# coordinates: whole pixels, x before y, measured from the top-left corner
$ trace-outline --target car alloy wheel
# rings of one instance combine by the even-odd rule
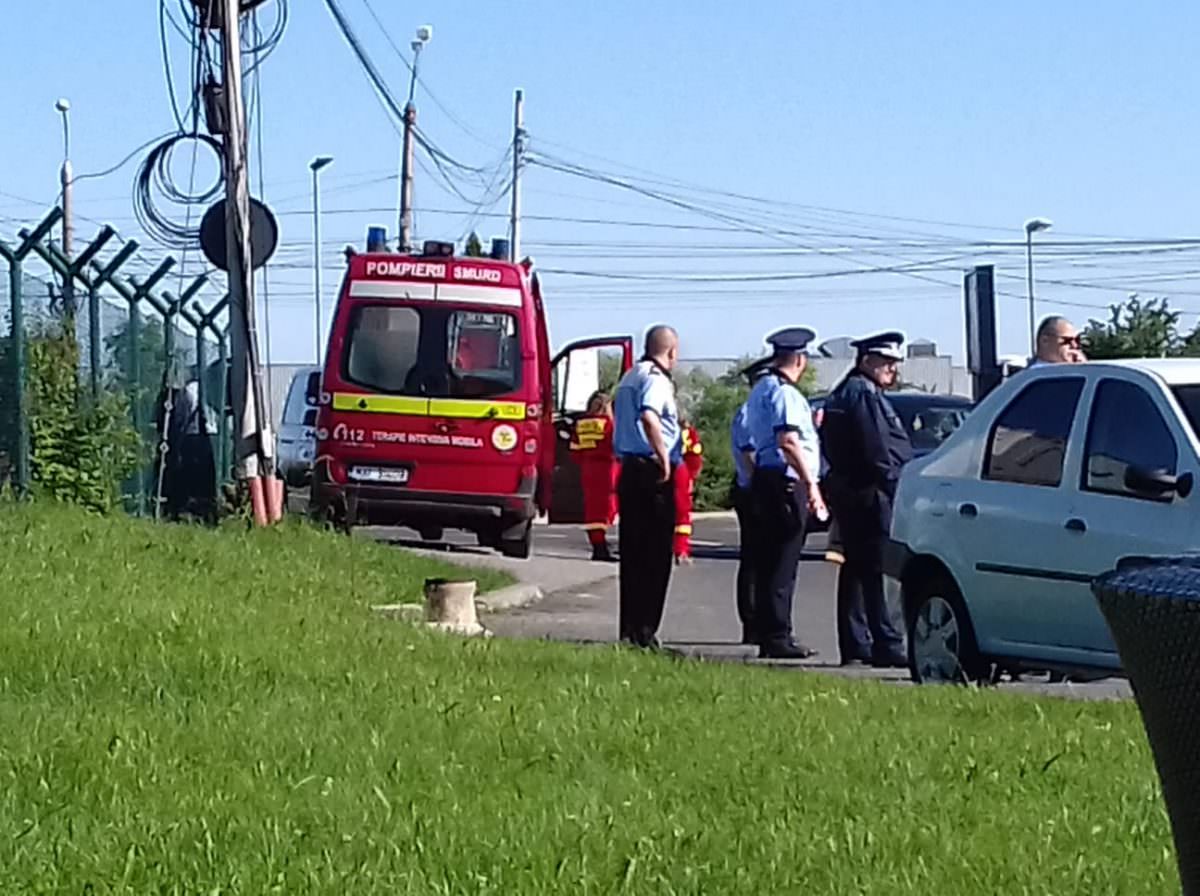
[[[910,634],[913,670],[915,678],[922,683],[964,683],[969,677],[963,667],[963,631],[958,615],[951,601],[937,594],[931,594],[926,597],[919,607]]]

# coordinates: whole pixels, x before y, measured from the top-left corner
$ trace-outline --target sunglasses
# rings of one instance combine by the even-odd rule
[[[1063,336],[1059,338],[1059,344],[1064,347],[1078,348],[1082,347],[1081,337],[1077,335],[1075,336]]]

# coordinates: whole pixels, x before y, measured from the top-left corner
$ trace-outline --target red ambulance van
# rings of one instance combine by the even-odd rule
[[[444,527],[476,532],[479,542],[512,557],[530,556],[533,518],[551,508],[560,430],[569,423],[563,416],[563,396],[580,388],[569,389],[572,372],[595,370],[595,364],[579,363],[588,352],[617,349],[623,371],[632,366],[632,338],[624,336],[582,340],[551,356],[546,313],[538,282],[528,267],[492,258],[454,258],[452,244],[427,242],[421,255],[374,252],[351,255],[334,314],[320,387],[311,507],[318,515],[346,528],[358,524],[411,527],[430,540],[441,538]]]

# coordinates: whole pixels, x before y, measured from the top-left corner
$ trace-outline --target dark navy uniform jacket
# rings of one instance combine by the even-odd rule
[[[891,404],[877,385],[864,374],[854,370],[834,391],[826,401],[821,436],[832,484],[859,493],[865,498],[872,492],[885,496],[886,502],[874,502],[885,526],[890,525],[890,507],[903,466],[912,458],[912,447],[907,431]]]

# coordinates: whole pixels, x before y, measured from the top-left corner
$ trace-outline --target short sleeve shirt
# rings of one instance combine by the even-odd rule
[[[654,450],[646,434],[641,418],[642,412],[651,411],[658,417],[668,453],[675,459],[679,454],[680,431],[674,385],[670,377],[653,361],[643,360],[628,371],[618,384],[613,403],[615,420],[614,449],[618,457],[654,457]]]
[[[790,467],[777,445],[777,435],[782,432],[794,432],[798,435],[803,456],[815,476],[820,467],[820,446],[811,411],[807,401],[797,389],[777,375],[772,374],[765,377],[755,385],[747,402],[748,427],[755,450],[755,465],[764,469],[786,470],[789,477],[798,478],[798,474]]]
[[[741,488],[748,488],[751,480],[751,471],[744,458],[743,452],[752,451],[754,447],[748,425],[748,414],[747,403],[743,403],[738,409],[731,425],[731,447],[737,485]]]

